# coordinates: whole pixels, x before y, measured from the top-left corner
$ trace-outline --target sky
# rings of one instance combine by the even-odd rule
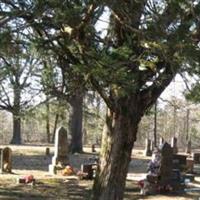
[[[183,93],[186,88],[185,84],[181,76],[180,75],[176,75],[175,79],[171,82],[169,86],[167,87],[161,95],[161,98],[164,99],[169,100],[174,97],[181,98],[179,99],[184,99],[184,97]]]

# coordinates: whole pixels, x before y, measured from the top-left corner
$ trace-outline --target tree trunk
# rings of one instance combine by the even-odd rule
[[[13,114],[13,136],[10,143],[13,144],[21,144],[21,119],[19,115],[17,115]]]
[[[69,129],[72,137],[71,142],[70,149],[72,153],[78,152],[79,153],[83,151],[82,142],[82,129],[83,111],[83,95],[80,93],[76,93],[72,98],[70,102],[71,108],[71,113],[69,119]]]
[[[55,119],[53,133],[51,142],[54,143],[55,137],[55,135],[57,127],[59,116],[59,114],[56,114]]]
[[[186,122],[186,141],[190,140],[189,133],[189,119],[190,115],[189,117],[190,113],[190,111],[191,110],[187,109]]]
[[[46,103],[46,130],[47,138],[47,142],[50,143],[50,106],[48,100]]]
[[[154,147],[157,147],[157,100],[154,106]]]
[[[97,170],[97,175],[95,179],[93,190],[93,200],[122,200],[126,181],[126,177],[128,170],[129,163],[131,159],[131,155],[134,142],[136,138],[137,129],[140,117],[136,115],[134,119],[131,117],[126,117],[122,115],[118,115],[109,111],[108,112],[106,118],[106,124],[104,128],[102,140],[101,159],[98,171]]]
[[[14,94],[13,109],[12,113],[13,117],[13,136],[10,143],[13,144],[21,144],[21,115],[20,117],[21,113],[21,109],[20,105],[21,99],[21,91],[19,87],[19,84],[15,84],[13,90]]]

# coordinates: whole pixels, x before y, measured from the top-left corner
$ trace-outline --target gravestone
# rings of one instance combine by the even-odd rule
[[[190,139],[187,143],[186,149],[186,153],[191,154],[191,141]]]
[[[164,142],[164,138],[162,137],[160,137],[159,142],[159,146],[162,146]]]
[[[194,160],[191,158],[187,158],[186,162],[186,166],[187,172],[192,173],[193,173],[194,165]]]
[[[173,154],[173,167],[174,169],[178,169],[182,171],[182,170],[186,169],[187,163],[187,155],[175,154]]]
[[[67,132],[64,127],[61,127],[57,129],[55,136],[54,157],[53,155],[52,162],[52,163],[53,164],[49,165],[49,171],[51,174],[55,174],[59,171],[57,170],[63,170],[69,163],[69,158],[68,141]]]
[[[82,178],[85,179],[93,179],[95,174],[95,172],[96,168],[95,170],[96,165],[92,164],[82,164],[81,167],[81,171],[83,174]]]
[[[172,179],[173,169],[173,165],[172,161],[173,157],[173,150],[169,144],[165,142],[161,147],[160,152],[161,150],[161,161],[160,170],[159,175],[160,173],[160,178],[159,182],[161,185],[165,185],[169,183]]]
[[[45,150],[45,155],[48,156],[50,155],[50,148],[48,146]]]
[[[199,153],[195,152],[197,153],[193,153],[194,163],[196,164],[200,164],[200,153],[198,152]]]
[[[174,155],[175,154],[178,153],[177,140],[177,138],[176,137],[172,137],[171,142],[171,146],[173,150]]]
[[[145,185],[141,190],[146,192],[144,193],[152,194],[165,192],[169,192],[169,188],[174,191],[178,190],[181,186],[181,177],[180,170],[176,169],[173,169],[173,161],[172,163],[173,157],[173,150],[169,144],[165,142],[163,144],[154,156],[150,164],[151,164],[154,159],[154,163],[153,165],[149,165],[150,167],[150,173],[147,174],[146,184]],[[154,169],[155,167],[157,170],[156,172]],[[159,166],[156,165],[157,162]]]
[[[91,149],[92,153],[96,152],[95,145],[96,144],[92,144]]]
[[[151,155],[153,153],[155,146],[154,145],[154,141],[152,140],[150,140],[150,145]]]
[[[5,147],[5,148],[0,149],[1,158],[0,160],[1,162],[0,167],[1,173],[11,173],[12,171],[12,151],[9,147]]]
[[[151,144],[151,140],[150,139],[146,139],[145,142],[145,148],[144,155],[147,156],[151,156],[152,154]]]

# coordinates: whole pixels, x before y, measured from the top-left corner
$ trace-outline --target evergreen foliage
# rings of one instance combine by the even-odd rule
[[[177,73],[199,71],[199,36],[200,2],[196,0],[128,0],[124,1],[118,0],[112,1],[108,0],[100,1],[87,0],[65,1],[48,0],[20,1],[9,1],[0,0],[0,8],[1,24],[5,25],[5,20],[9,20],[19,28],[22,24],[32,30],[36,46],[45,53],[51,51],[53,56],[57,56],[58,60],[62,62],[62,69],[64,73],[65,86],[76,94],[80,92],[80,87],[88,87],[98,92],[105,102],[109,109],[106,118],[106,128],[104,132],[104,137],[101,155],[101,163],[94,186],[94,193],[93,199],[97,200],[110,199],[108,200],[123,199],[123,193],[125,185],[125,179],[131,154],[132,148],[136,139],[138,125],[143,115],[155,102],[158,97],[169,84]],[[108,22],[108,30],[104,37],[100,35],[95,26],[105,9],[109,10],[110,16]],[[20,21],[19,25],[13,21],[17,19]]]

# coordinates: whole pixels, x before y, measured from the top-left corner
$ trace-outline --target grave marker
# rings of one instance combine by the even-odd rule
[[[162,146],[164,142],[164,138],[162,137],[160,137],[159,142],[159,146]]]
[[[193,153],[194,163],[196,164],[200,164],[200,152],[195,152],[197,153]]]
[[[191,158],[187,158],[186,163],[187,172],[192,173],[193,173],[194,165],[194,160]]]
[[[191,154],[191,140],[190,140],[187,142],[186,153]]]
[[[151,140],[150,139],[146,139],[145,142],[145,148],[144,155],[147,156],[151,156],[152,155],[151,144]]]
[[[11,173],[12,169],[12,151],[9,147],[5,147],[5,148],[0,149],[1,161],[0,167],[1,173],[8,172],[6,173]]]
[[[173,168],[176,169],[182,170],[186,169],[187,163],[186,159],[187,161],[187,155],[175,154],[173,154]]]
[[[173,150],[174,155],[175,154],[178,153],[177,140],[177,138],[176,137],[172,137],[171,142],[171,146]]]
[[[173,155],[173,151],[171,147],[168,143],[165,142],[161,147],[160,152],[161,150],[161,160],[160,171],[159,176],[160,174],[160,181],[159,179],[160,184],[164,184],[165,185],[169,183],[171,181],[172,177],[173,167],[172,168],[173,162],[172,164]]]
[[[45,155],[48,156],[50,155],[50,148],[48,146],[45,150]]]
[[[64,169],[69,163],[69,155],[68,157],[69,152],[68,141],[67,132],[64,127],[61,127],[57,129],[55,136],[54,157],[53,155],[52,162],[52,163],[53,164],[49,165],[49,172],[52,174],[56,174],[58,169],[59,170]]]

